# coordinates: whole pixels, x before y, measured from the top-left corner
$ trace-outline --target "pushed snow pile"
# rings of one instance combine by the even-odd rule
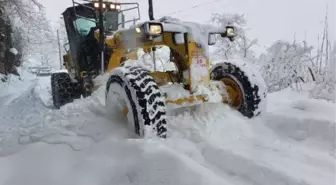
[[[4,82],[0,80],[0,106],[4,104],[7,104],[14,100],[14,99],[18,97],[24,92],[31,89],[35,82],[36,77],[28,73],[23,71],[21,74],[21,77],[16,76],[14,75],[10,75],[6,77],[6,81],[4,81]],[[1,80],[1,75],[0,78]]]
[[[267,121],[267,125],[278,134],[289,138],[296,141],[303,142],[303,141],[319,147],[323,147],[334,153],[335,151],[335,141],[336,139],[335,134],[336,124],[335,126],[336,118],[336,105],[325,100],[309,99],[307,95],[300,94],[289,89],[284,90],[284,91],[271,94],[270,102],[273,106],[269,107],[269,114],[265,118]]]
[[[170,61],[170,49],[166,46],[157,46],[155,53],[155,57],[156,71],[163,71],[176,70],[176,67],[174,63]],[[145,53],[142,49],[139,49],[137,53],[139,59],[137,60],[129,60],[125,61],[124,65],[127,66],[138,66],[150,71],[154,71],[154,60],[153,62],[154,57],[153,52],[149,53]]]

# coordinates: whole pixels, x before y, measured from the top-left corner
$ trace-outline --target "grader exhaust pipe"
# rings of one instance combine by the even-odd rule
[[[149,0],[149,19],[152,20],[156,20],[154,18],[153,5],[153,1],[151,0]]]

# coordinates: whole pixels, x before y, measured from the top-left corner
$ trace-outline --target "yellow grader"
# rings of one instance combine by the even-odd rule
[[[64,46],[67,52],[63,57],[66,71],[54,72],[51,77],[52,92],[54,105],[58,108],[79,98],[89,96],[97,87],[93,79],[102,74],[109,75],[106,85],[106,107],[109,113],[118,116],[123,115],[128,121],[130,127],[134,132],[142,137],[154,133],[157,137],[167,138],[167,107],[174,105],[181,107],[209,102],[226,103],[246,117],[251,118],[260,114],[262,110],[262,100],[266,98],[266,89],[263,83],[257,84],[253,81],[261,74],[244,71],[245,68],[229,61],[223,61],[211,66],[209,58],[209,45],[215,44],[216,38],[220,36],[234,42],[235,30],[233,26],[227,26],[223,28],[212,27],[194,23],[188,23],[168,18],[154,19],[152,0],[149,0],[149,20],[144,22],[135,24],[140,18],[139,7],[138,3],[124,3],[106,2],[99,0],[82,3],[73,2],[73,6],[66,9],[63,14],[69,43]],[[175,70],[158,71],[156,67],[156,51],[159,46],[165,46],[169,49],[170,63],[174,64]],[[139,49],[153,56],[154,69],[150,70],[136,64],[141,63],[138,54]],[[139,16],[130,20],[125,20],[125,12],[135,9]],[[125,29],[125,24],[134,22],[131,26]]]

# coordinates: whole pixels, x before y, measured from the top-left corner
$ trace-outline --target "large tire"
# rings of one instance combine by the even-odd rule
[[[71,79],[68,73],[62,72],[60,73],[55,73],[51,75],[51,85],[53,102],[54,106],[58,109],[62,106],[68,103],[73,102],[74,99],[76,99],[80,98],[80,94],[75,85],[71,80]]]
[[[106,86],[106,106],[108,111],[116,116],[121,115],[126,107],[128,111],[127,116],[130,128],[138,135],[142,137],[149,137],[154,135],[162,138],[166,138],[167,127],[166,126],[166,114],[165,99],[158,86],[147,70],[137,67],[125,66],[127,67],[118,67],[112,71]]]
[[[251,118],[260,115],[264,111],[266,104],[267,89],[265,84],[259,72],[251,70],[253,68],[249,68],[246,63],[242,65],[240,65],[228,62],[222,62],[224,63],[219,63],[214,66],[211,71],[211,80],[220,80],[224,78],[229,78],[235,81],[239,86],[242,92],[243,96],[243,101],[242,105],[238,108],[237,107],[238,111],[242,113],[245,117]]]

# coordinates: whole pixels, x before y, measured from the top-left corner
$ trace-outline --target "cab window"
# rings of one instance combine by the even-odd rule
[[[94,21],[96,20],[92,19],[89,19],[79,18],[74,21],[74,25],[78,33],[83,36],[86,36],[89,32],[92,27],[96,27],[96,23]]]

